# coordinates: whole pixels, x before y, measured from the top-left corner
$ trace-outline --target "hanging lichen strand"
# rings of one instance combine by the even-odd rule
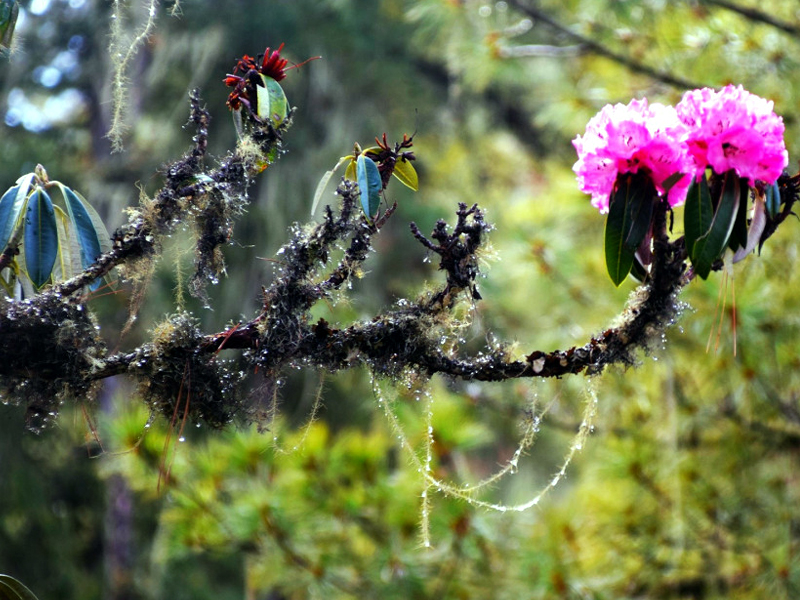
[[[539,432],[541,423],[553,402],[540,407],[535,395],[523,413],[525,417],[521,422],[521,433],[517,447],[509,459],[490,475],[478,482],[470,484],[462,484],[438,478],[432,469],[436,431],[433,427],[435,400],[429,389],[429,382],[410,371],[403,386],[411,391],[417,405],[423,413],[423,431],[421,437],[417,431],[416,437],[423,439],[421,447],[415,447],[396,410],[396,391],[376,378],[372,382],[374,396],[387,421],[388,425],[413,468],[417,470],[423,482],[423,489],[420,499],[420,532],[421,542],[424,547],[431,547],[429,523],[433,495],[437,494],[458,499],[476,507],[499,512],[522,512],[538,505],[547,494],[554,489],[566,475],[567,470],[575,455],[583,449],[587,438],[593,430],[598,407],[598,400],[594,379],[587,379],[585,392],[586,396],[581,422],[571,442],[561,465],[540,490],[523,502],[514,504],[505,504],[484,499],[488,492],[505,478],[518,473],[520,461],[532,447]]]
[[[146,9],[147,16],[137,31],[129,32],[126,28],[127,24],[124,13],[127,6],[125,0],[114,0],[110,20],[110,33],[109,54],[113,66],[112,91],[112,112],[111,125],[107,135],[110,140],[115,151],[121,151],[123,147],[123,136],[128,127],[126,120],[126,105],[128,97],[128,77],[127,72],[132,60],[140,48],[154,31],[155,27],[158,4],[157,0],[149,0]]]
[[[129,79],[128,72],[136,55],[141,48],[155,32],[159,4],[158,0],[148,0],[142,6],[132,6],[125,0],[113,0],[111,8],[108,51],[112,67],[111,84],[112,106],[111,122],[107,136],[111,142],[114,151],[122,151],[124,146],[123,137],[130,126],[126,122]],[[181,14],[180,0],[174,0],[169,15],[175,17]],[[142,16],[135,16],[137,11],[144,11]]]

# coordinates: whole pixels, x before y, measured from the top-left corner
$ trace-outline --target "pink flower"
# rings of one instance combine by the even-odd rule
[[[773,102],[750,93],[739,86],[729,85],[719,91],[707,88],[686,92],[676,108],[679,118],[690,129],[686,141],[695,163],[694,175],[699,180],[708,165],[719,175],[733,169],[741,177],[748,179],[751,187],[757,179],[769,184],[775,182],[788,163],[788,155],[784,141],[784,126],[782,118],[773,112]]]
[[[622,173],[637,173],[640,169],[649,172],[657,190],[662,195],[666,193],[670,206],[676,206],[684,202],[691,179],[688,175],[694,173],[696,168],[686,146],[682,141],[687,133],[686,128],[680,121],[674,108],[657,104],[648,105],[647,100],[633,100],[627,105],[607,105],[588,122],[585,136],[577,136],[573,142],[578,154],[578,160],[573,167],[581,190],[592,195],[592,204],[603,213],[608,212],[610,196],[618,175]],[[664,182],[676,173],[686,174],[667,191],[664,188]]]

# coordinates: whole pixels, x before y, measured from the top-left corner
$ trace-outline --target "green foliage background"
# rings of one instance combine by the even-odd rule
[[[315,424],[305,425],[323,375],[288,372],[282,386],[280,415],[266,433],[245,427],[215,433],[189,426],[181,443],[164,422],[152,421],[122,380],[109,382],[98,405],[85,407],[97,423],[97,442],[81,409],[63,413],[56,426],[37,437],[24,431],[21,411],[8,406],[0,414],[0,570],[22,580],[41,598],[796,598],[800,593],[800,488],[797,477],[800,440],[797,224],[787,223],[761,254],[737,265],[726,286],[720,273],[688,287],[682,319],[634,370],[610,372],[591,383],[600,398],[594,431],[556,489],[536,508],[523,513],[487,512],[430,490],[430,550],[420,539],[422,478],[402,450],[364,371],[324,377],[323,410]],[[615,289],[604,272],[601,217],[575,188],[571,140],[602,105],[645,95],[652,101],[676,102],[684,91],[588,50],[557,57],[506,58],[506,47],[527,45],[574,46],[577,39],[517,9],[531,5],[570,30],[632,60],[702,86],[736,83],[773,100],[785,120],[792,167],[798,159],[798,36],[710,2],[587,0],[485,3],[468,0],[307,0],[251,2],[183,2],[180,19],[160,8],[157,29],[130,72],[125,154],[108,154],[110,57],[106,54],[107,4],[55,2],[21,28],[22,47],[0,66],[4,96],[19,88],[37,103],[72,85],[88,99],[79,114],[39,134],[6,125],[0,150],[4,186],[38,163],[93,202],[112,228],[122,220],[121,209],[138,201],[135,181],[150,193],[159,186],[158,168],[189,145],[187,90],[199,86],[212,113],[211,150],[221,154],[236,141],[221,81],[236,57],[285,43],[288,58],[324,57],[290,73],[283,87],[298,113],[287,137],[288,153],[262,175],[227,253],[228,277],[212,289],[213,313],[175,292],[191,270],[190,244],[180,235],[168,243],[134,329],[121,343],[115,336],[127,316],[127,294],[92,299],[112,348],[134,346],[179,301],[196,312],[210,332],[254,312],[271,263],[291,222],[307,220],[315,184],[342,154],[386,131],[391,140],[416,131],[420,192],[389,187],[401,208],[379,238],[369,273],[320,315],[333,322],[367,317],[438,276],[405,225],[412,218],[427,232],[438,218],[451,218],[456,202],[479,202],[496,226],[472,323],[458,333],[474,351],[485,349],[487,329],[520,353],[581,345],[618,315],[634,284]],[[511,504],[530,499],[557,473],[581,419],[588,383],[580,380],[490,386],[437,380],[431,382],[434,473],[472,484],[512,457],[530,404],[548,408],[535,445],[514,474],[488,492],[486,500]],[[426,436],[426,399],[415,400],[416,381],[397,385],[395,407],[410,442],[422,450]],[[36,67],[50,63],[75,34],[84,37],[79,70],[52,90],[35,84]],[[738,1],[787,24],[800,20],[793,0]],[[132,4],[124,14],[134,25],[144,19],[142,7]],[[170,468],[171,484],[159,484],[159,472]]]

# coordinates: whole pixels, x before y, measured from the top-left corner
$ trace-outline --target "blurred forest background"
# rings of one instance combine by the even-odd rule
[[[727,284],[720,274],[688,286],[682,318],[636,369],[611,371],[598,378],[494,385],[434,380],[429,384],[434,443],[432,461],[436,475],[462,483],[476,482],[513,457],[524,421],[544,412],[536,443],[517,468],[481,498],[506,505],[527,501],[547,485],[569,451],[592,389],[599,400],[594,428],[558,486],[531,511],[497,513],[430,491],[430,549],[420,537],[422,480],[387,422],[366,369],[329,376],[300,370],[285,374],[279,415],[265,434],[243,425],[220,432],[192,426],[182,442],[167,442],[168,423],[152,419],[122,377],[106,382],[98,405],[66,411],[39,436],[25,430],[23,410],[5,397],[0,417],[0,570],[25,582],[41,599],[560,598],[800,598],[800,280],[796,266],[800,225],[788,222],[757,256],[738,264]],[[111,348],[137,346],[164,316],[186,306],[210,333],[253,314],[291,222],[307,222],[316,183],[338,158],[386,131],[392,142],[414,132],[420,192],[390,186],[388,195],[400,208],[381,234],[364,278],[318,315],[345,324],[419,292],[438,273],[407,228],[412,219],[427,233],[439,217],[451,220],[457,202],[480,203],[496,227],[471,325],[458,333],[477,352],[488,344],[487,332],[523,353],[581,345],[618,315],[635,284],[614,288],[605,271],[602,248],[603,218],[575,188],[572,140],[603,105],[638,97],[673,104],[687,88],[735,83],[772,100],[785,119],[792,172],[800,155],[800,9],[796,0],[511,0],[503,3],[466,0],[190,0],[158,7],[156,29],[130,65],[123,153],[109,152],[111,60],[108,49],[111,3],[94,0],[31,0],[22,4],[14,53],[0,61],[0,184],[5,189],[40,162],[52,176],[86,195],[113,231],[143,190],[158,190],[160,168],[191,146],[187,93],[198,86],[213,116],[209,149],[222,156],[236,141],[222,80],[239,57],[285,43],[284,55],[296,63],[315,55],[324,57],[289,73],[283,87],[296,110],[284,157],[260,176],[226,253],[228,276],[211,289],[211,311],[184,292],[192,261],[189,235],[170,238],[131,332],[120,341],[131,290],[90,300]],[[427,403],[416,389],[386,384],[407,437],[418,448],[425,437]],[[148,20],[147,6],[137,0],[122,9],[123,29],[133,35]],[[305,425],[321,384],[324,405],[315,423]],[[166,454],[172,481],[159,487],[159,471]]]

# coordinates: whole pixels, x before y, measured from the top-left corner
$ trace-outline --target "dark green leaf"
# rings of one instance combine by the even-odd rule
[[[725,176],[719,202],[710,227],[707,233],[696,241],[694,245],[692,263],[696,274],[703,279],[707,278],[714,262],[721,256],[727,245],[738,211],[741,199],[740,180],[734,171],[728,171]]]
[[[382,189],[382,183],[380,173],[377,166],[373,161],[362,154],[358,156],[356,168],[358,185],[360,190],[362,207],[366,215],[370,218],[376,214],[380,203],[380,193]]]
[[[627,246],[637,249],[645,238],[651,229],[653,209],[657,194],[649,176],[634,176],[631,180],[628,196],[628,206],[630,225],[625,241]]]
[[[622,175],[617,180],[615,189],[611,196],[605,232],[605,250],[606,264],[609,275],[616,286],[620,285],[630,272],[633,264],[636,247],[625,243],[630,234],[632,224],[631,211],[632,200],[631,195],[638,188],[633,182],[633,175]]]
[[[766,187],[765,194],[765,203],[767,215],[772,219],[773,219],[779,214],[781,202],[780,189],[776,182],[771,185]]]
[[[28,202],[25,219],[23,239],[25,266],[28,275],[35,288],[39,289],[49,281],[58,252],[58,241],[57,228],[53,206],[49,196],[43,189],[37,188],[31,195]]]
[[[26,586],[16,579],[10,576],[4,574],[0,574],[0,600],[38,600],[36,596]]]
[[[664,180],[662,186],[666,193],[679,181],[685,177],[689,177],[690,175],[685,174],[678,172],[676,172]]]
[[[735,252],[741,248],[745,248],[748,242],[747,216],[748,212],[749,188],[745,181],[740,181],[740,199],[738,209],[728,243],[728,247]]]
[[[707,180],[704,174],[699,181],[693,180],[689,188],[685,204],[684,215],[685,245],[689,256],[694,262],[694,248],[696,241],[708,232],[713,218],[713,207]]]

